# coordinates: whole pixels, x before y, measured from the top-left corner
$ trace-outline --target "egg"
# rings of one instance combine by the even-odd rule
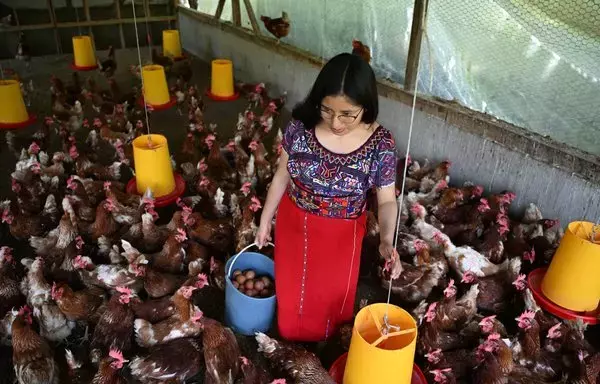
[[[263,276],[262,279],[263,282],[265,287],[266,288],[270,287],[272,283],[270,278],[267,276]]]
[[[250,279],[246,280],[245,285],[246,290],[253,290],[254,288],[254,281],[255,280]]]
[[[233,279],[234,278],[241,274],[242,272],[239,270],[235,270],[233,273],[232,277],[233,275]]]
[[[238,282],[234,280],[232,283],[233,285],[236,289],[240,287],[238,286],[240,286]]]
[[[255,271],[251,270],[247,270],[244,274],[247,279],[253,279],[257,276],[256,275]]]
[[[254,282],[254,289],[258,290],[256,291],[261,291],[265,288],[264,283],[261,279],[259,279]]]
[[[239,274],[241,275],[236,276],[235,281],[236,279],[237,283],[241,285],[245,283],[246,279],[246,278],[243,274]]]

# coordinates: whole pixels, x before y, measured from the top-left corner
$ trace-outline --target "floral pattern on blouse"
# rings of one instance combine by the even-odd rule
[[[396,172],[396,150],[394,138],[388,130],[380,126],[360,148],[348,154],[337,154],[330,151],[320,144],[316,137],[314,128],[308,130],[301,121],[291,120],[285,131],[282,144],[289,156],[287,167],[292,180],[287,192],[290,197],[299,207],[317,215],[335,218],[351,219],[359,217],[365,211],[367,192],[374,187],[383,188],[395,184]]]

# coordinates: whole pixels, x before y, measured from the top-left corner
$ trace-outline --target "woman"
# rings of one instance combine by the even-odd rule
[[[393,246],[397,207],[395,195],[395,181],[396,169],[395,142],[391,133],[376,122],[378,111],[378,99],[375,76],[370,66],[357,55],[340,54],[329,61],[320,72],[307,98],[293,110],[292,120],[284,133],[280,163],[268,192],[256,237],[257,244],[262,248],[270,238],[272,220],[277,209],[275,232],[275,273],[277,285],[278,322],[280,335],[285,339],[299,341],[320,341],[326,339],[343,323],[352,319],[359,271],[362,240],[365,232],[365,211],[367,191],[376,188],[381,239],[380,252],[387,260],[394,260],[393,274],[396,278],[400,273],[400,264]]]

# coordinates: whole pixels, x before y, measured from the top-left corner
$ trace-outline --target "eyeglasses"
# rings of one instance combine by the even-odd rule
[[[361,108],[356,115],[352,116],[353,115],[341,114],[337,116],[337,117],[340,122],[344,124],[351,124],[355,122],[355,121],[364,109],[365,108]],[[332,110],[322,105],[319,106],[319,107],[321,115],[324,119],[326,118],[330,119],[335,116],[335,112]]]

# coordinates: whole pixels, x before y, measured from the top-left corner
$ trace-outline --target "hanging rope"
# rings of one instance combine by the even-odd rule
[[[81,27],[80,20],[79,20],[77,7],[73,2],[72,4],[75,11],[77,26],[78,26],[79,36],[82,36],[82,32]],[[83,5],[83,0],[82,1],[82,7]]]
[[[409,157],[412,135],[416,105],[417,95],[420,64],[421,60],[417,60],[415,88],[413,92],[413,96],[410,120],[407,144],[406,148],[404,165],[403,176],[399,199],[399,205],[395,229],[395,236],[393,245],[393,249],[396,250],[398,241],[401,217],[404,200],[404,192],[405,188]],[[388,318],[392,287],[392,280],[390,275],[390,278],[387,300],[386,312],[384,315],[384,325],[386,328],[382,329],[382,332],[388,333],[390,328],[399,329],[399,327],[390,325]],[[423,13],[422,29],[425,30],[426,17],[424,12]]]
[[[148,4],[144,11],[145,13],[145,20],[146,26],[147,38],[146,36],[148,47],[149,57],[152,58],[152,50],[153,46],[152,41],[152,35],[150,29],[148,20],[149,14],[150,4],[146,1],[144,1],[144,4]],[[136,0],[131,0],[134,1]]]
[[[151,136],[148,111],[148,106],[145,99],[144,92],[144,78],[142,73],[143,69],[142,63],[137,24],[137,20],[135,10],[135,4],[134,0],[131,0],[133,14],[135,33],[138,58],[142,89],[142,99],[144,103],[144,107],[145,117],[147,129],[148,143],[150,149],[152,145]]]

